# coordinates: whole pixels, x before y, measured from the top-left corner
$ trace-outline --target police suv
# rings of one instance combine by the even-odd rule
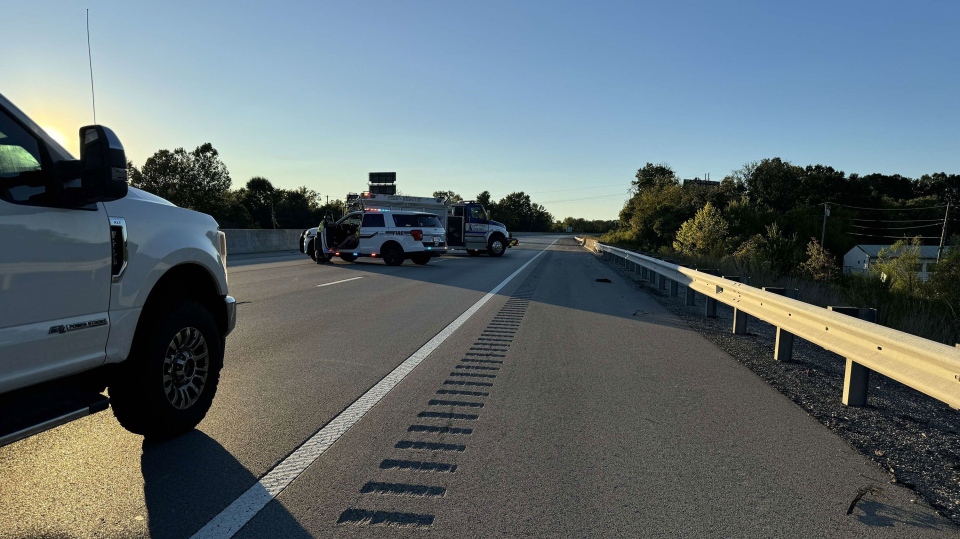
[[[349,263],[360,257],[382,258],[387,265],[398,266],[408,259],[419,265],[426,265],[431,258],[443,255],[447,251],[444,227],[439,217],[432,213],[374,208],[368,208],[350,212],[338,221],[321,226],[317,235],[315,258],[318,263],[324,263],[336,256]]]

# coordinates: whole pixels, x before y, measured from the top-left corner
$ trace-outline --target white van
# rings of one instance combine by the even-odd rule
[[[382,258],[387,265],[398,266],[408,259],[419,265],[426,265],[432,257],[442,256],[447,251],[444,227],[439,217],[430,213],[411,211],[395,211],[375,209],[350,212],[334,224],[321,225],[318,235],[321,241],[315,243],[317,250],[315,255],[318,263],[324,263],[337,256],[350,263],[360,257]]]

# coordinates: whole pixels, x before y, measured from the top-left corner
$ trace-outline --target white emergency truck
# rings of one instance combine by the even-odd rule
[[[518,244],[502,223],[491,220],[489,212],[479,203],[473,201],[450,203],[441,198],[409,196],[364,192],[359,194],[353,193],[347,195],[346,203],[349,210],[414,211],[433,213],[441,217],[448,251],[463,250],[474,256],[485,253],[493,257],[502,256],[508,248]]]
[[[211,216],[178,207],[147,192],[127,187],[125,151],[111,129],[97,125],[80,128],[80,160],[76,159],[4,97],[0,95],[0,446],[112,406],[116,417],[126,429],[146,436],[167,437],[192,429],[202,420],[214,399],[223,362],[225,339],[236,324],[236,302],[228,294],[225,237]],[[102,394],[109,387],[109,399]]]

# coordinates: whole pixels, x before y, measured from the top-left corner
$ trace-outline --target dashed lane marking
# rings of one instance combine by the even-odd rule
[[[318,287],[323,287],[338,284],[355,280],[364,278],[361,276],[357,276],[359,277],[355,277],[337,281],[315,285]]]
[[[278,495],[358,421],[391,390],[505,286],[541,256],[558,240],[553,241],[501,282],[423,346],[344,410],[266,474],[255,484],[197,532],[191,539],[226,539],[232,537],[264,507]],[[360,511],[341,515],[341,522],[363,522],[419,526],[432,524],[433,518],[422,515]],[[444,414],[433,412],[421,412],[418,417],[476,420],[476,414]],[[356,277],[337,282],[344,282],[363,277]],[[327,283],[323,286],[337,283]]]

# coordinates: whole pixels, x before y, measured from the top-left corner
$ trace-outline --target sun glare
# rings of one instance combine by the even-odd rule
[[[49,136],[63,147],[66,148],[68,147],[68,143],[66,138],[60,131],[55,128],[48,126],[40,126]]]

